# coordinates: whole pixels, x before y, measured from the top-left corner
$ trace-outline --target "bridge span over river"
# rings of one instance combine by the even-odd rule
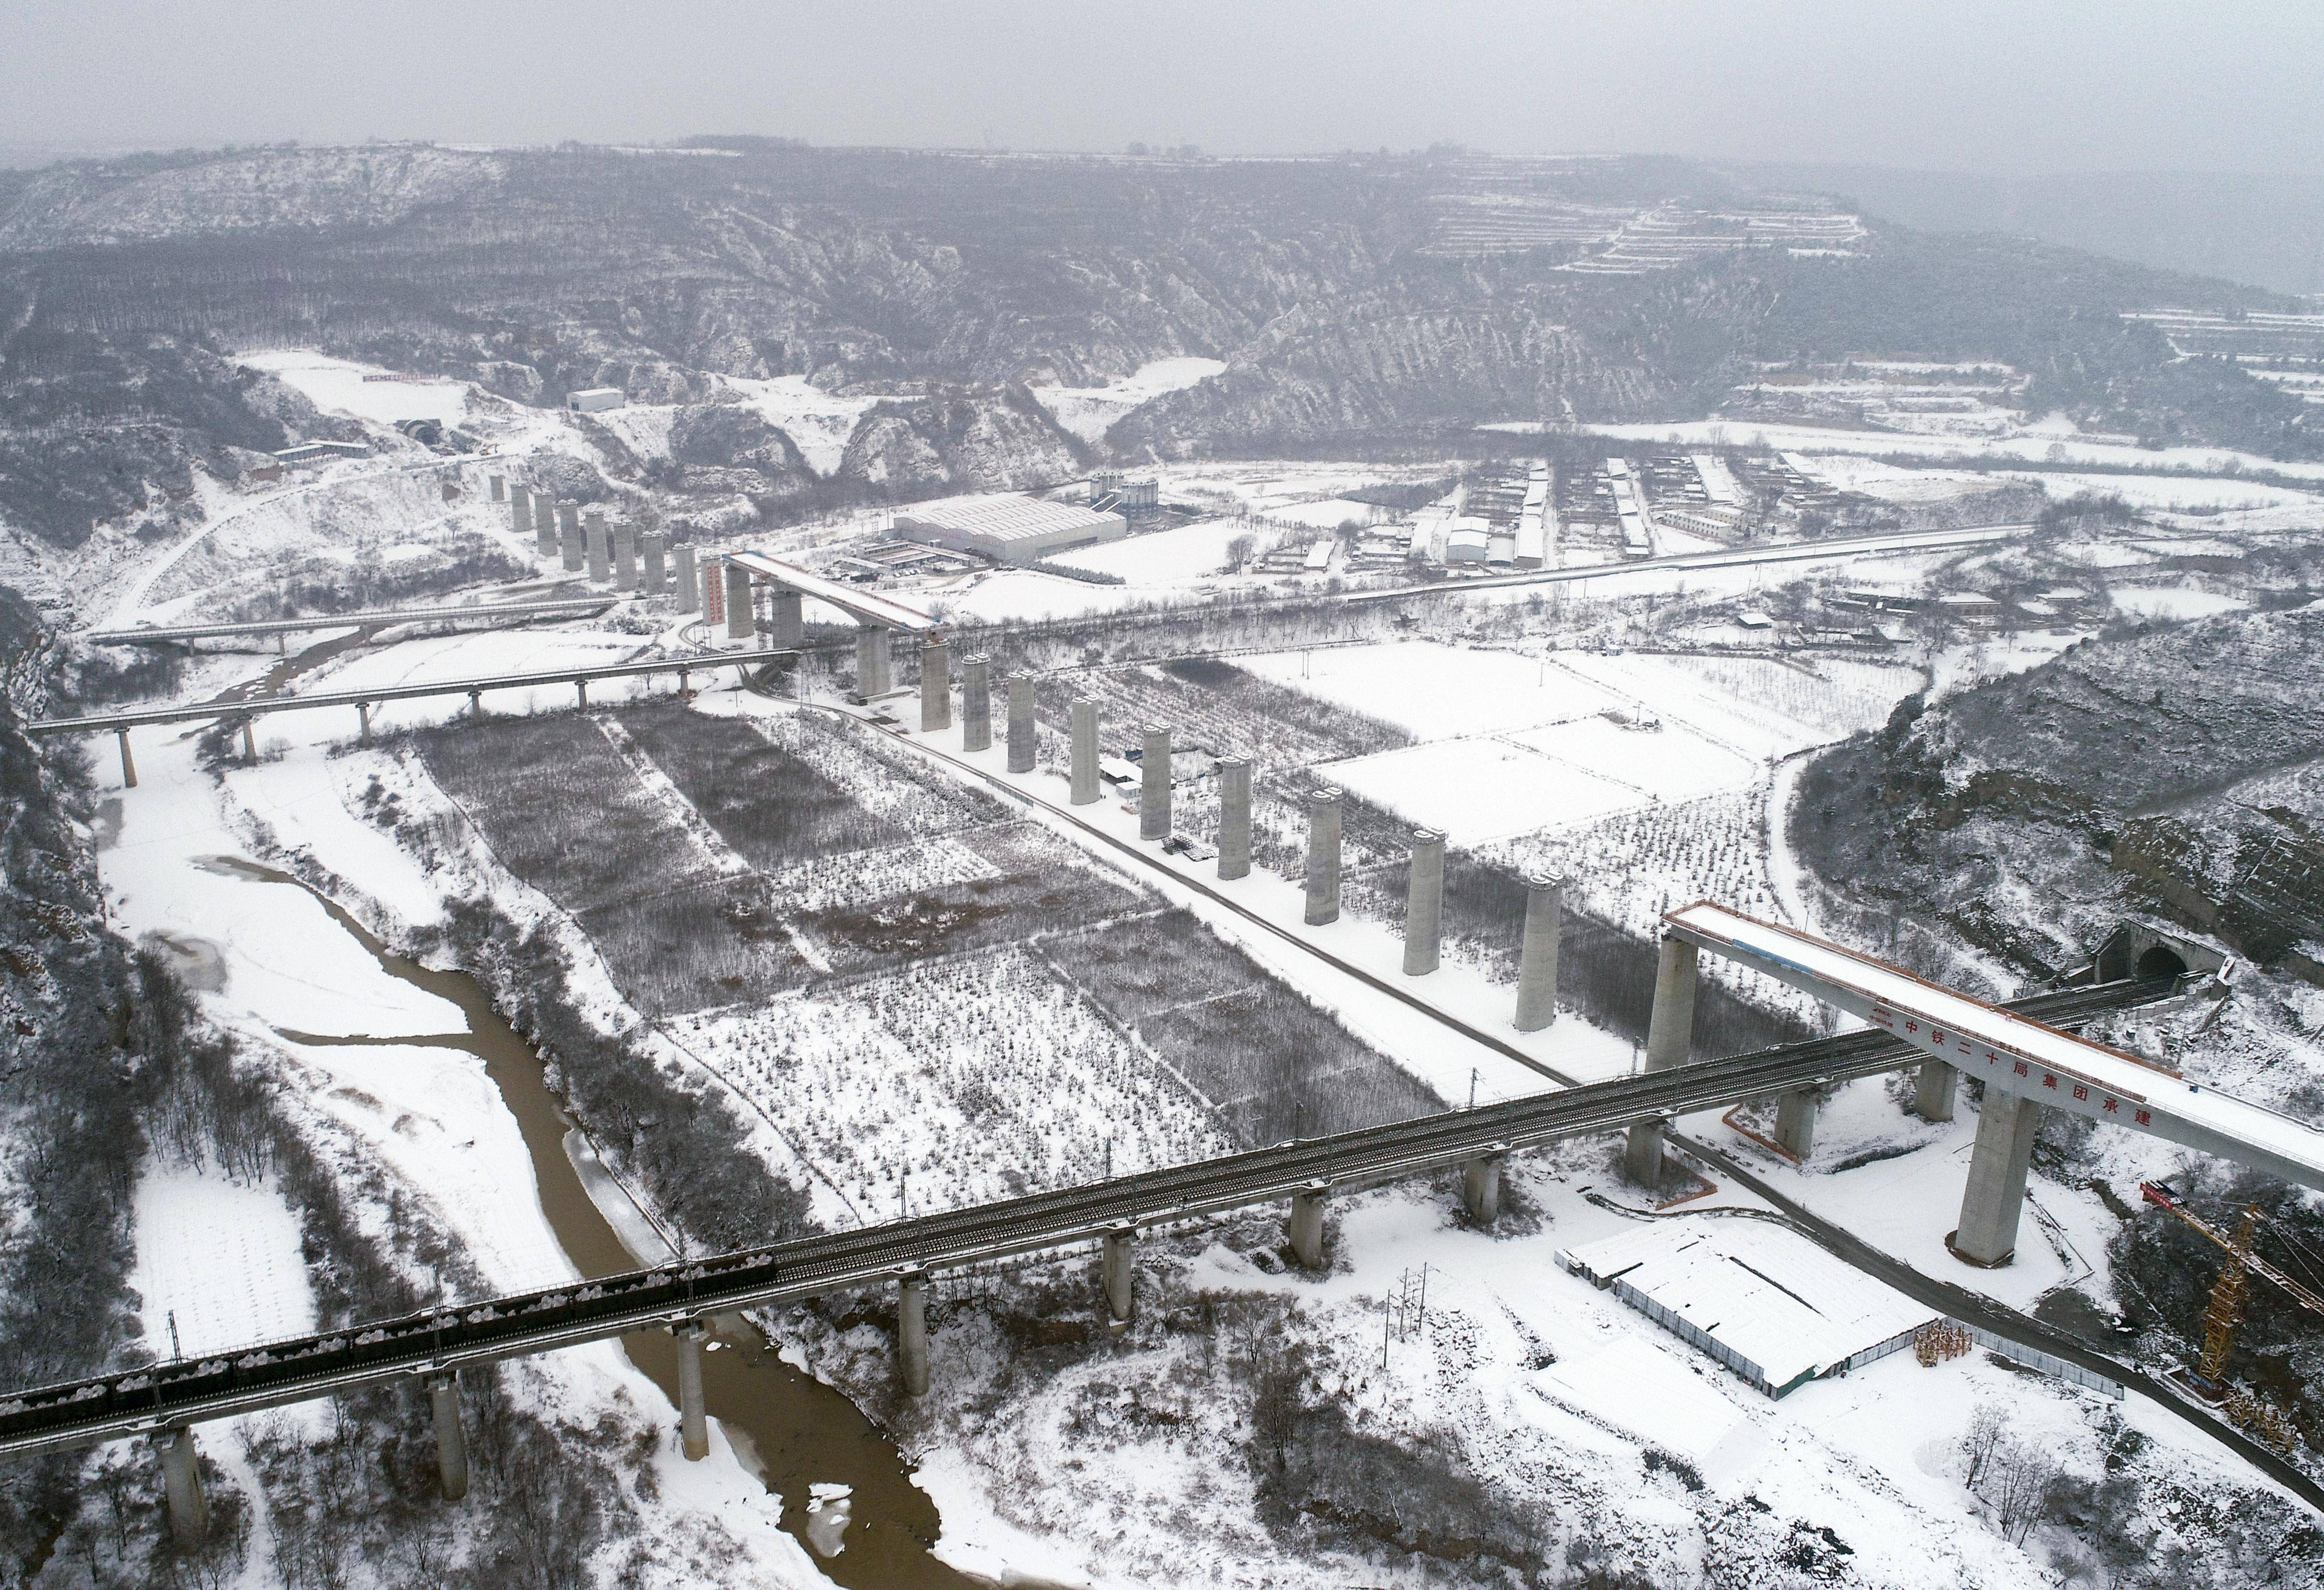
[[[1275,1201],[1287,1202],[1287,1247],[1304,1267],[1324,1264],[1324,1209],[1331,1195],[1456,1168],[1471,1218],[1488,1224],[1498,1215],[1501,1164],[1510,1152],[1591,1132],[1628,1130],[1633,1171],[1658,1172],[1664,1124],[1675,1117],[1775,1096],[1797,1125],[1796,1100],[1830,1083],[1918,1066],[1923,1113],[1950,1115],[1954,1066],[1980,1076],[1987,1089],[1956,1251],[1971,1263],[2006,1262],[2023,1199],[2025,1153],[2043,1105],[2076,1109],[2324,1187],[2324,1135],[2071,1033],[2097,1015],[2183,995],[2193,978],[2131,978],[1989,1006],[1820,941],[1702,903],[1667,916],[1645,1070],[1635,1075],[1069,1188],[509,1296],[472,1300],[223,1354],[0,1394],[0,1455],[42,1452],[149,1433],[161,1438],[174,1523],[194,1532],[202,1510],[191,1425],[416,1375],[430,1388],[444,1492],[456,1496],[467,1484],[458,1376],[462,1368],[655,1328],[677,1335],[682,1448],[693,1458],[709,1450],[699,1356],[711,1314],[872,1286],[899,1287],[899,1376],[914,1395],[928,1386],[927,1277],[939,1269],[1100,1242],[1105,1308],[1118,1320],[1131,1317],[1139,1231]],[[1705,950],[1744,960],[1868,1019],[1867,1028],[1726,1058],[1684,1064],[1697,955]]]

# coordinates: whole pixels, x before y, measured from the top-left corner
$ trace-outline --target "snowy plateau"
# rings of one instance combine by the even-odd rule
[[[493,151],[391,146],[63,167],[0,189],[0,245],[34,278],[89,260],[85,326],[36,294],[46,376],[0,366],[0,772],[9,797],[0,951],[0,1581],[29,1586],[1497,1585],[1599,1590],[2324,1585],[2324,1206],[2294,1171],[2324,1117],[2324,468],[2285,427],[2311,406],[2303,317],[2104,317],[2076,386],[1996,331],[1964,354],[1759,356],[1792,323],[1732,327],[1710,374],[1604,329],[1624,316],[1826,314],[1904,249],[1932,272],[1960,262],[1819,199],[1746,194],[1714,210],[1610,163],[1249,161],[1229,204],[1210,166],[935,156],[773,149]],[[1635,1117],[1663,1063],[1861,1053],[1875,1035],[1793,958],[1680,954],[1669,914],[1702,900],[1984,1001],[2104,996],[2071,1017],[2139,1114],[2179,1089],[2270,1123],[2218,1154],[1964,1078],[1941,1107],[1904,1058]],[[684,202],[523,284],[460,268],[422,293],[345,236],[465,260],[502,219],[659,185]],[[1086,538],[1030,553],[930,533],[916,503],[1010,492]],[[170,1415],[197,1380],[394,1348],[391,1368]],[[215,284],[217,323],[142,318],[111,253],[135,245]],[[284,309],[234,273],[254,236],[355,300],[418,309]],[[650,1294],[651,1309],[502,1352],[464,1347],[530,1318]],[[1965,1189],[1993,1183],[1997,1143],[2014,1252],[1978,1264]],[[1410,252],[1267,217],[1362,199]],[[1474,1121],[1536,1121],[1583,1100],[1585,1125],[1473,1143]],[[1071,213],[1109,241],[1027,253],[1020,238]],[[862,175],[895,216],[826,200]],[[2021,290],[2084,290],[2037,260]],[[1176,214],[1175,242],[1117,227]]]

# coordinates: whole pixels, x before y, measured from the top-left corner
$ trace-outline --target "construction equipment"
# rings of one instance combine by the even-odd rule
[[[2199,1366],[2187,1376],[2195,1391],[2209,1400],[2224,1404],[2231,1419],[2280,1446],[2288,1445],[2292,1434],[2281,1411],[2225,1381],[2226,1367],[2246,1306],[2252,1274],[2267,1279],[2301,1308],[2324,1318],[2324,1297],[2254,1252],[2254,1238],[2262,1213],[2257,1203],[2246,1204],[2232,1235],[2193,1213],[2185,1198],[2166,1183],[2149,1181],[2140,1184],[2143,1199],[2167,1211],[2227,1253],[2202,1319],[2203,1347]]]

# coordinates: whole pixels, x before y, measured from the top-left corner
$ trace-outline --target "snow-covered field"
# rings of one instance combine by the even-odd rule
[[[2135,475],[2171,472],[2199,475],[2227,475],[2238,471],[2324,482],[2324,464],[2278,460],[2231,450],[2181,446],[2152,450],[2117,443],[2041,436],[1973,440],[1707,419],[1673,424],[1588,424],[1579,427],[1582,432],[1616,440],[1668,445],[1678,449],[1739,445],[1798,452],[1809,455],[1851,453],[1921,458],[1941,466],[1946,460],[1964,458],[2107,466]],[[1510,421],[1482,427],[1522,435],[1538,434],[1538,421]]]
[[[237,361],[245,367],[268,372],[301,392],[321,410],[352,416],[384,426],[423,418],[455,426],[463,420],[472,388],[465,381],[409,374],[304,349],[251,352],[239,355]]]
[[[840,467],[848,443],[861,418],[881,400],[876,397],[844,398],[816,388],[803,376],[792,375],[762,380],[736,377],[722,377],[725,386],[739,392],[768,422],[788,435],[807,465],[819,475],[829,476]]]
[[[1226,370],[1224,361],[1199,356],[1181,356],[1148,362],[1130,375],[1097,388],[1036,387],[1029,389],[1063,428],[1093,445],[1102,441],[1107,430],[1130,411],[1160,396],[1191,387]]]

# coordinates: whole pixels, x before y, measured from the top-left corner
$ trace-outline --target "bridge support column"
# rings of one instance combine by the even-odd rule
[[[963,658],[962,711],[963,716],[963,749],[965,753],[989,749],[991,742],[990,657],[980,653]]]
[[[359,747],[369,748],[372,744],[371,708],[369,703],[357,703],[359,717]]]
[[[674,580],[677,611],[681,614],[696,612],[701,608],[701,592],[696,565],[695,549],[691,543],[681,543],[675,549],[675,574]]]
[[[1170,730],[1166,726],[1148,724],[1142,731],[1141,791],[1139,815],[1139,837],[1143,841],[1167,839],[1172,832],[1172,756]]]
[[[1915,1080],[1914,1112],[1926,1121],[1949,1122],[1954,1118],[1958,1073],[1955,1068],[1945,1062],[1932,1059],[1923,1061],[1917,1070]]]
[[[1074,699],[1071,705],[1070,804],[1076,805],[1093,804],[1099,799],[1098,714],[1095,701],[1084,697]]]
[[[1104,1239],[1102,1267],[1102,1283],[1111,1319],[1117,1322],[1127,1322],[1133,1318],[1134,1304],[1133,1276],[1137,1232],[1134,1226],[1124,1225],[1108,1232]]]
[[[1405,913],[1402,970],[1406,976],[1426,976],[1438,969],[1440,961],[1444,842],[1443,833],[1424,828],[1414,832],[1411,844],[1406,908]]]
[[[1320,1181],[1310,1182],[1308,1189],[1293,1196],[1286,1225],[1287,1242],[1296,1262],[1303,1268],[1313,1272],[1324,1268],[1324,1211],[1329,1185]]]
[[[1218,764],[1221,800],[1221,813],[1218,841],[1217,877],[1223,881],[1246,878],[1250,869],[1250,761],[1240,757],[1222,759]]]
[[[577,696],[577,710],[586,711],[588,705],[586,692],[587,680],[584,679],[576,679]]]
[[[553,544],[544,545],[540,541],[531,510],[528,487],[520,483],[509,483],[506,489],[511,533],[519,538],[534,539],[537,552],[544,554],[554,552]]]
[[[602,510],[593,507],[586,511],[583,520],[587,560],[587,577],[592,584],[604,584],[610,581],[612,574],[607,528]]]
[[[1335,922],[1340,914],[1342,829],[1342,792],[1328,786],[1312,793],[1309,799],[1310,833],[1305,863],[1305,922],[1312,926]]]
[[[244,719],[241,728],[243,759],[245,764],[254,765],[257,759],[254,744],[254,720]]]
[[[1979,1267],[2000,1267],[2013,1259],[2031,1154],[2043,1111],[2039,1102],[1988,1086],[1983,1101],[1958,1228],[1946,1240],[1954,1255]]]
[[[1775,1139],[1779,1146],[1800,1161],[1805,1162],[1812,1151],[1818,1103],[1817,1094],[1812,1089],[1796,1089],[1778,1096]]]
[[[122,771],[123,785],[125,789],[137,787],[137,777],[130,746],[129,732],[126,727],[116,731]]]
[[[1692,1038],[1699,956],[1694,945],[1668,934],[1660,941],[1657,970],[1645,1061],[1646,1070],[1652,1071],[1683,1064],[1688,1061]]]
[[[488,473],[488,501],[494,503],[504,502],[507,498],[505,477],[498,473]]]
[[[1555,1021],[1560,940],[1562,930],[1562,889],[1558,879],[1533,875],[1526,879],[1527,893],[1514,1026],[1520,1032],[1536,1032]]]
[[[675,1328],[680,1420],[681,1451],[687,1461],[700,1461],[707,1457],[709,1448],[703,1379],[703,1353],[707,1329],[699,1319],[688,1319]]]
[[[667,542],[665,535],[655,533],[643,537],[641,546],[643,564],[641,587],[642,593],[650,597],[662,596],[667,588]]]
[[[799,592],[778,586],[773,591],[770,601],[770,644],[778,649],[798,649],[804,643],[803,598]]]
[[[1029,674],[1013,675],[1008,682],[1006,767],[1010,773],[1029,773],[1035,768],[1037,749],[1035,680]]]
[[[749,571],[737,565],[724,564],[724,568],[726,635],[729,639],[752,640],[755,633],[755,618]]]
[[[429,1375],[426,1383],[430,1395],[433,1423],[438,1448],[440,1493],[445,1501],[460,1501],[468,1487],[468,1466],[456,1371]]]
[[[1686,1063],[1692,1039],[1698,954],[1694,945],[1667,934],[1660,942],[1656,979],[1645,1057],[1645,1071],[1655,1071]],[[1625,1152],[1625,1174],[1634,1181],[1649,1188],[1659,1184],[1663,1173],[1665,1126],[1660,1117],[1631,1124]]]
[[[616,592],[634,592],[638,586],[638,568],[636,533],[632,526],[622,524],[613,528],[613,583]]]
[[[576,504],[559,502],[553,503],[547,498],[536,498],[540,510],[550,512],[558,538],[563,570],[578,574],[586,567],[586,545]]]
[[[886,694],[890,688],[890,656],[887,631],[875,626],[867,626],[859,630],[857,643],[857,694],[867,700]]]
[[[929,1383],[929,1356],[926,1316],[927,1285],[924,1273],[916,1269],[905,1272],[899,1286],[899,1370],[904,1391],[914,1398],[926,1395]]]
[[[920,650],[919,688],[921,732],[933,732],[948,729],[951,723],[951,674],[949,647],[943,639],[930,638],[923,642]]]
[[[1503,1156],[1498,1153],[1488,1153],[1465,1162],[1462,1176],[1462,1199],[1464,1209],[1472,1224],[1485,1226],[1492,1224],[1498,1218]]]
[[[180,1549],[189,1549],[202,1543],[208,1532],[208,1508],[198,1466],[198,1455],[190,1427],[180,1425],[159,1436],[171,1537]]]
[[[480,722],[484,720],[484,714],[481,700],[482,691],[473,690],[468,693],[470,704],[470,710],[472,721]]]

